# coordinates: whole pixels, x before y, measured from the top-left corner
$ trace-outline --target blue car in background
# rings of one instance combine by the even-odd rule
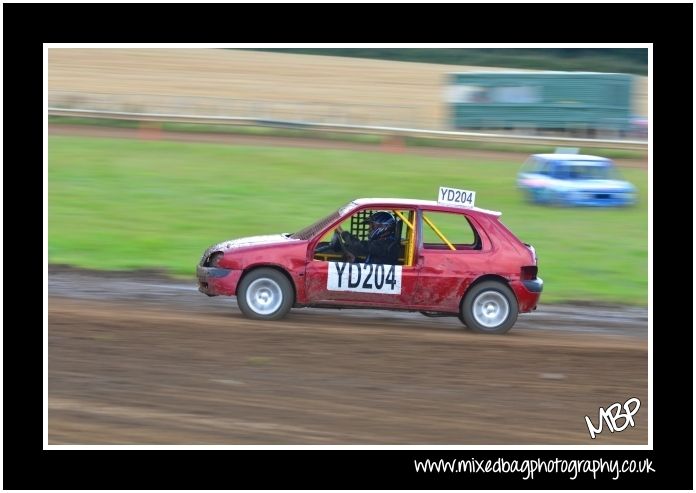
[[[566,206],[627,206],[634,205],[636,201],[636,189],[631,183],[622,180],[612,161],[606,158],[596,156],[567,153],[557,153],[553,154],[536,154],[529,157],[518,174],[517,185],[532,203]]]

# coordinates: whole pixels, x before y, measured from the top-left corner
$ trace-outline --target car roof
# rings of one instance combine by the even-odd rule
[[[372,205],[379,206],[393,205],[396,206],[411,206],[431,208],[435,210],[454,212],[471,211],[476,213],[485,214],[493,216],[501,216],[503,212],[473,207],[459,207],[444,205],[432,200],[411,199],[403,198],[359,198],[350,202],[358,206]]]
[[[612,161],[607,158],[597,156],[576,154],[554,153],[556,154],[534,154],[533,156],[548,160],[561,160],[584,161],[607,162]]]

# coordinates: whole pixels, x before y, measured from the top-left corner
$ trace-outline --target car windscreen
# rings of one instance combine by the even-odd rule
[[[604,163],[600,164],[588,161],[565,161],[557,163],[554,172],[554,177],[567,180],[578,180],[617,179],[618,177],[615,169],[611,166]]]
[[[295,239],[304,240],[308,240],[310,239],[319,232],[325,227],[339,217],[339,213],[340,212],[336,211],[310,225],[291,235],[290,238]]]

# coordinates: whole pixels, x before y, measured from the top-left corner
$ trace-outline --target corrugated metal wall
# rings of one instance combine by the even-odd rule
[[[629,130],[631,121],[632,76],[627,74],[572,72],[510,72],[506,73],[462,73],[450,74],[448,97],[452,127],[459,129],[486,128],[590,129],[605,130]]]

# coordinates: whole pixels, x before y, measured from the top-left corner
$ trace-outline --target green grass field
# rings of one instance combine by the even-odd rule
[[[256,136],[302,138],[369,144],[381,144],[385,138],[380,135],[332,132],[312,129],[272,127],[267,126],[259,127],[244,125],[233,125],[165,122],[161,124],[161,129],[166,132],[227,134]],[[428,147],[458,149],[464,149],[531,154],[540,153],[553,153],[556,147],[539,144],[509,144],[493,142],[461,141],[443,138],[404,137],[404,143],[411,147]],[[104,127],[138,129],[143,122],[132,120],[123,120],[77,117],[49,116],[48,124],[81,125],[92,127]],[[648,152],[622,149],[584,148],[583,152],[602,156],[613,159],[645,159]]]
[[[585,301],[647,305],[648,245],[648,179],[646,170],[622,169],[623,176],[639,188],[640,205],[627,209],[582,209],[539,207],[525,203],[514,182],[521,163],[511,162],[432,158],[402,154],[288,148],[67,137],[49,137],[48,170],[48,262],[100,269],[160,268],[178,276],[193,278],[196,264],[205,247],[222,240],[249,235],[295,231],[357,197],[404,197],[434,200],[440,185],[477,191],[477,206],[502,211],[502,221],[522,239],[537,247],[540,275],[545,281],[544,302]]]

